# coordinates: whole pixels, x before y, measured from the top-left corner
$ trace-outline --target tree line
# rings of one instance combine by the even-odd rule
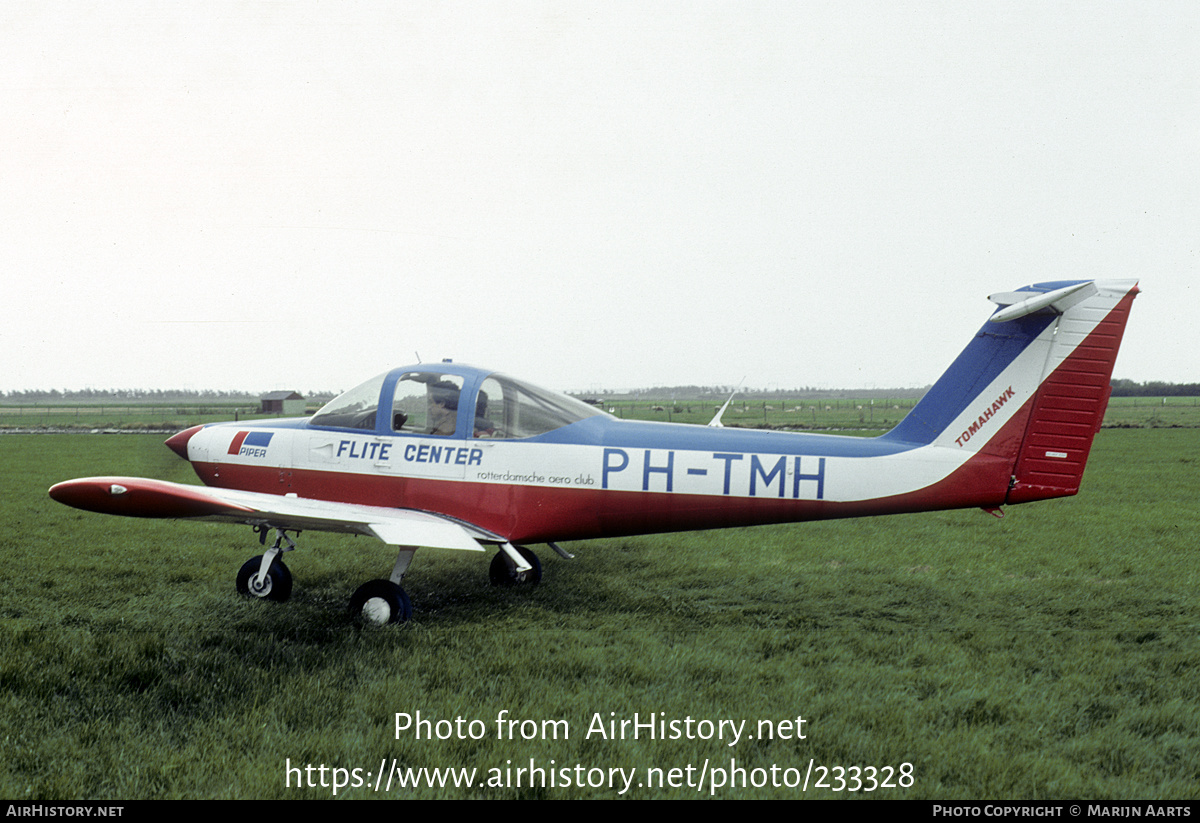
[[[87,403],[110,402],[188,403],[257,402],[262,393],[209,389],[199,390],[177,389],[88,389],[75,390],[41,389],[0,392],[0,397],[6,403]],[[929,388],[853,389],[821,389],[813,387],[786,389],[766,389],[742,387],[737,393],[739,397],[750,399],[825,397],[919,397]],[[607,399],[668,398],[706,400],[727,398],[735,389],[731,386],[662,386],[629,391],[597,390],[590,393]],[[1128,379],[1112,380],[1112,396],[1151,397],[1200,396],[1200,383],[1174,383],[1162,381],[1139,382]],[[325,391],[311,391],[304,395],[310,402],[332,398],[337,392]]]
[[[187,390],[181,389],[159,390],[133,389],[89,389],[75,390],[26,390],[2,392],[0,396],[7,402],[28,404],[39,403],[93,403],[106,402],[201,403],[224,402],[257,402],[259,395],[243,392],[212,390]]]
[[[1112,396],[1147,397],[1192,396],[1200,396],[1200,383],[1173,383],[1161,381],[1149,381],[1141,383],[1126,379],[1112,380]]]

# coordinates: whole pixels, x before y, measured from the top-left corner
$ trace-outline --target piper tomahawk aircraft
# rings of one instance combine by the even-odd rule
[[[191,463],[204,486],[125,477],[94,477],[58,483],[48,492],[56,500],[87,511],[250,524],[264,545],[269,532],[276,533],[272,547],[240,568],[236,589],[250,596],[283,602],[291,594],[292,578],[280,555],[296,546],[288,532],[318,530],[374,536],[398,551],[390,578],[366,582],[350,598],[351,611],[371,623],[403,622],[411,616],[410,600],[400,585],[417,547],[478,551],[497,546],[490,573],[494,585],[535,584],[541,579],[541,562],[524,544],[546,543],[566,558],[557,541],[636,534],[971,507],[995,511],[999,506],[1075,494],[1109,397],[1111,374],[1137,284],[1132,281],[1044,282],[988,298],[999,306],[936,384],[892,431],[874,438],[728,428],[619,420],[582,402],[497,373],[448,362],[401,367],[377,376],[331,401],[311,418],[196,426],[170,437],[165,444]]]

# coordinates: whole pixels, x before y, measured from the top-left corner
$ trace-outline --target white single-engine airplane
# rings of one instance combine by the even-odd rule
[[[541,563],[523,544],[544,542],[569,557],[554,541],[970,507],[987,508],[1075,494],[1109,397],[1111,374],[1137,284],[1131,281],[1046,282],[988,298],[999,307],[936,384],[894,429],[876,438],[726,428],[619,420],[577,400],[502,375],[448,362],[401,367],[382,374],[332,400],[311,418],[196,426],[170,437],[165,444],[191,463],[204,487],[129,477],[94,477],[58,483],[48,493],[59,502],[98,513],[242,523],[253,526],[263,544],[272,530],[275,544],[240,568],[236,589],[250,596],[283,602],[292,591],[291,575],[279,556],[295,547],[287,532],[318,530],[371,535],[399,551],[391,575],[362,585],[350,599],[351,611],[371,623],[403,622],[412,612],[401,582],[417,547],[480,551],[495,546],[490,579],[499,586],[540,581]]]

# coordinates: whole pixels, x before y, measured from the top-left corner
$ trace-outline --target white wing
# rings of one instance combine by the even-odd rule
[[[51,488],[49,495],[60,502],[89,511],[140,517],[186,519],[237,523],[291,530],[314,530],[368,535],[392,545],[483,551],[481,543],[504,543],[503,538],[469,524],[431,513],[407,509],[379,507],[297,497],[173,483],[145,478],[113,477],[95,477],[66,481]]]

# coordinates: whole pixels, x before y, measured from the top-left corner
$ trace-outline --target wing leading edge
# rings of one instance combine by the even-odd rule
[[[311,530],[360,534],[374,537],[389,545],[483,551],[480,542],[496,543],[502,539],[464,523],[416,510],[378,507],[182,484],[145,478],[115,477],[90,477],[63,482],[52,487],[48,494],[57,501],[86,511],[146,518],[171,518],[244,524],[289,530]]]

